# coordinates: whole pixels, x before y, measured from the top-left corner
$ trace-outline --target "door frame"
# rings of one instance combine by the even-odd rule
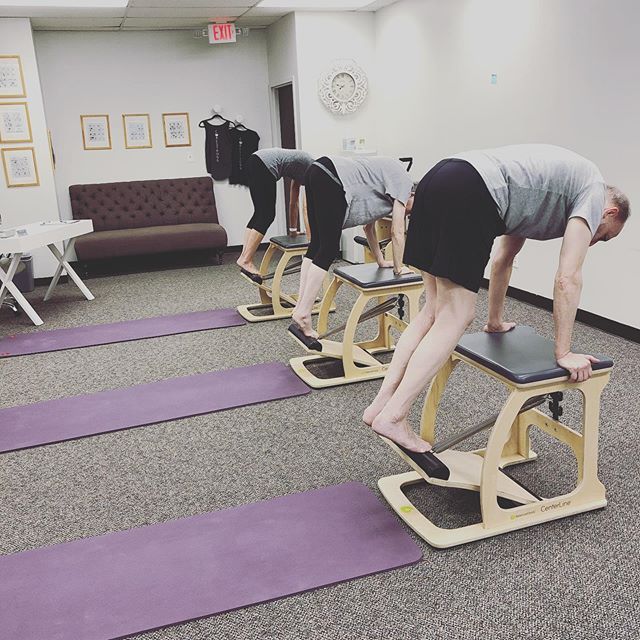
[[[294,130],[296,141],[296,147],[299,148],[301,142],[299,120],[299,106],[296,77],[290,76],[282,81],[274,84],[270,84],[270,95],[272,140],[274,146],[281,146],[281,138],[279,112],[278,89],[288,85],[292,85],[292,90],[294,117]],[[276,211],[276,225],[277,235],[286,235],[288,231],[288,214],[285,210],[285,202],[283,186],[279,185],[278,189]]]

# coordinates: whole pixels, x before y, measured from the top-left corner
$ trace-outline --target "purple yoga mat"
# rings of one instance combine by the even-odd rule
[[[219,511],[16,554],[0,558],[0,617],[3,637],[13,640],[110,640],[291,595],[418,562],[423,553],[391,513],[364,484],[347,483]]]
[[[122,342],[243,325],[247,324],[235,309],[218,309],[207,311],[140,319],[115,323],[42,331],[13,335],[0,339],[0,358],[48,352]]]
[[[0,410],[0,453],[167,421],[280,399],[308,394],[311,390],[283,363],[268,363],[258,365],[170,379],[143,385],[13,407]]]

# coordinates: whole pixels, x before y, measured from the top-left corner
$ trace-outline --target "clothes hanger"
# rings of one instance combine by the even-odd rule
[[[214,115],[209,118],[200,121],[198,125],[200,128],[204,128],[204,123],[211,122],[215,119],[218,118],[227,123],[233,126],[235,123],[221,115],[222,108],[218,105],[214,105],[213,109]]]
[[[242,115],[237,115],[235,120],[233,123],[233,128],[240,130],[248,131],[251,130],[247,128],[243,123],[244,119]]]

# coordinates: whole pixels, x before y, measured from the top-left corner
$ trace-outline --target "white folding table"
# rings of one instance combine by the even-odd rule
[[[14,277],[22,256],[26,252],[42,247],[47,246],[58,261],[58,265],[45,296],[44,301],[49,299],[63,271],[69,276],[88,300],[93,300],[94,296],[68,262],[77,237],[93,232],[93,224],[91,220],[79,220],[75,221],[47,223],[35,223],[16,228],[16,234],[8,238],[0,238],[0,254],[11,254],[11,261],[6,273],[0,267],[0,304],[9,292],[35,325],[44,324],[42,320],[13,282]],[[60,252],[55,243],[67,242],[64,253]]]

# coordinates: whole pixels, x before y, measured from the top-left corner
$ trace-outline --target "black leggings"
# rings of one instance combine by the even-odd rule
[[[255,230],[264,235],[269,227],[274,221],[276,213],[276,179],[259,157],[255,155],[251,155],[247,162],[248,179],[250,192],[254,208],[254,213],[247,225],[247,228]]]
[[[307,171],[305,178],[309,225],[311,229],[311,240],[306,255],[315,265],[327,271],[340,252],[340,242],[347,206],[344,190],[338,179],[335,167],[329,158],[321,157]],[[324,169],[316,164],[322,164],[333,176],[329,175]]]

